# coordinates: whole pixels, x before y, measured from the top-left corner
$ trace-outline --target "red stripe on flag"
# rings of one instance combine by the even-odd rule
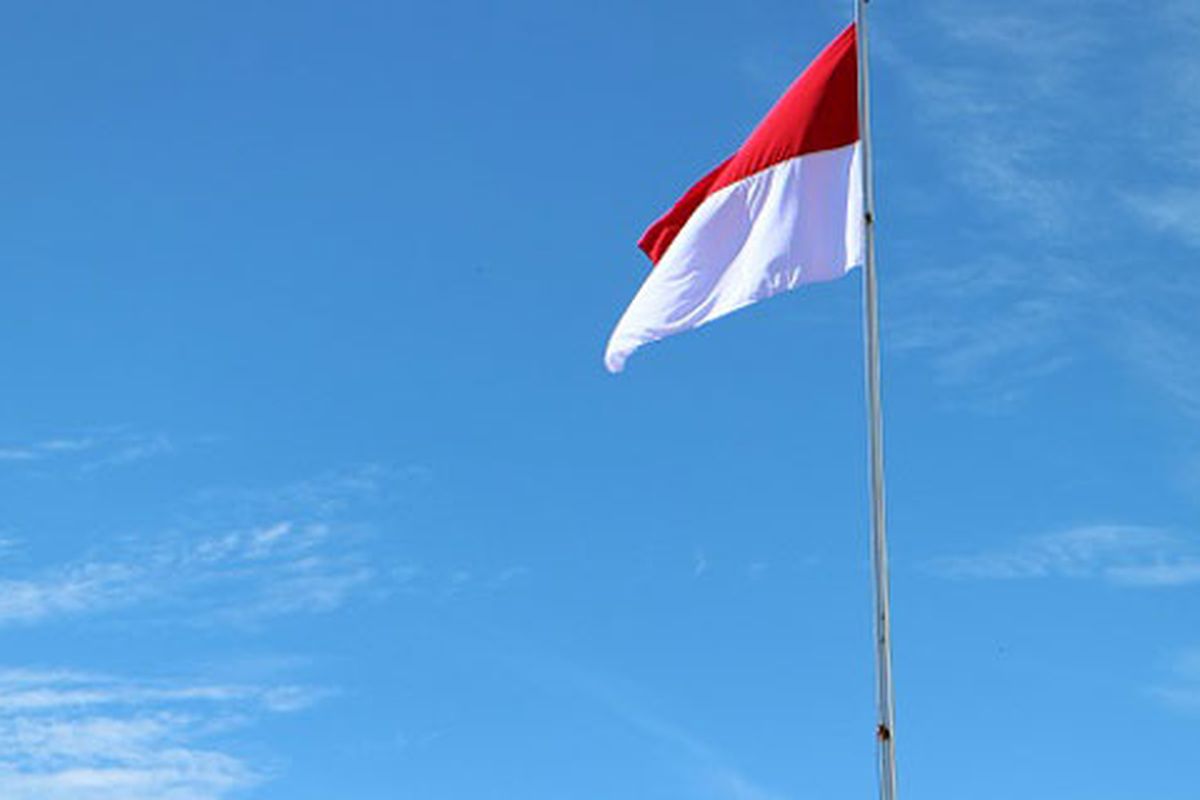
[[[648,228],[639,241],[639,246],[656,264],[698,206],[709,196],[758,172],[797,156],[842,147],[858,140],[856,28],[852,23],[810,64],[770,111],[735,154],[695,184],[667,213]]]

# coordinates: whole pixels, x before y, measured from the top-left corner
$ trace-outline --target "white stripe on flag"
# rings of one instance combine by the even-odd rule
[[[857,142],[840,148],[801,155],[755,173],[708,196],[693,213],[645,281],[611,336],[604,358],[610,372],[621,372],[629,355],[644,344],[697,327],[760,300],[801,285],[839,278],[863,262],[863,210],[860,147]]]

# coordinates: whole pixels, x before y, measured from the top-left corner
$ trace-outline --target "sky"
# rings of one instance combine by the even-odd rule
[[[850,20],[850,2],[341,2],[9,3],[1,10],[0,321],[0,796],[6,800],[563,800],[816,800],[869,796],[875,791],[873,679],[859,276],[790,293],[638,352],[620,377],[602,369],[604,341],[650,266],[634,245],[642,229],[735,147],[806,63]],[[1194,733],[1200,718],[1200,143],[1200,7],[1193,3],[880,1],[872,5],[872,81],[900,791],[902,797],[1195,800]]]

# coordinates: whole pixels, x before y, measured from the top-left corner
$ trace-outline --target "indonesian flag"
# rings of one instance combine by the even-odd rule
[[[733,156],[706,175],[642,235],[639,245],[655,266],[613,331],[605,356],[606,367],[613,373],[621,371],[629,355],[646,343],[689,330],[775,294],[803,285],[838,278],[864,261],[864,211],[858,117],[856,30],[851,24],[806,68]]]

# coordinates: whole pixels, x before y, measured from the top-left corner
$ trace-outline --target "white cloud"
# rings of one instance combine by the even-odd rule
[[[1167,587],[1200,582],[1200,550],[1179,535],[1157,528],[1117,525],[1092,525],[1027,539],[1011,550],[942,558],[932,563],[934,570],[945,577],[963,579],[1013,580],[1043,578],[1093,579],[1124,586]]]
[[[221,800],[260,784],[271,771],[224,750],[216,741],[220,732],[251,723],[259,715],[292,712],[315,702],[323,693],[306,687],[233,685],[154,681],[129,681],[70,670],[0,669],[0,797],[11,800]]]

